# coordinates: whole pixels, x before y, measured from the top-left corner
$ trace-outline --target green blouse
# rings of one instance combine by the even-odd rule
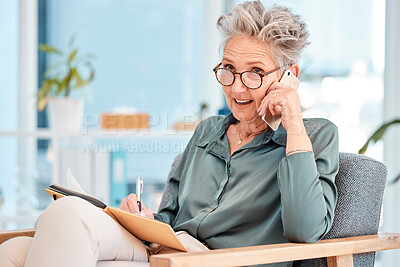
[[[326,119],[304,119],[305,126],[313,146],[313,152],[294,153],[286,157],[286,131],[281,125],[276,132],[269,130],[255,137],[252,141],[236,151],[230,157],[230,148],[226,133],[229,125],[237,121],[231,114],[227,116],[215,116],[202,121],[197,127],[193,136],[188,144],[176,169],[168,179],[171,195],[168,203],[154,217],[171,225],[176,231],[184,230],[213,249],[248,246],[288,242],[313,242],[321,239],[329,230],[332,224],[337,197],[336,187],[334,181],[339,168],[337,127]]]

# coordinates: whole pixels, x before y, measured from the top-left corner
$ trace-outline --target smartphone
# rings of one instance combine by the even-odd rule
[[[262,120],[275,132],[278,128],[281,122],[281,111],[279,106],[275,107],[276,114],[277,115],[273,116],[268,109],[267,112],[263,117],[262,115]],[[298,88],[300,83],[296,76],[289,70],[286,70],[283,74],[279,82],[283,83],[289,87],[296,89]]]

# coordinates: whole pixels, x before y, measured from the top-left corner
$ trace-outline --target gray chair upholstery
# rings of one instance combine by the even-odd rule
[[[340,169],[335,181],[338,191],[338,200],[335,211],[334,221],[331,229],[324,239],[376,234],[378,230],[384,189],[385,188],[387,171],[384,164],[368,157],[362,155],[347,153],[340,153],[339,158]],[[354,266],[359,267],[363,267],[374,266],[375,258],[375,253],[354,254]],[[293,266],[300,266],[315,267],[327,266],[326,258],[317,259],[294,262]],[[169,198],[169,187],[166,183],[160,207],[164,206],[167,202]],[[178,155],[173,162],[169,177],[180,161],[181,155]]]

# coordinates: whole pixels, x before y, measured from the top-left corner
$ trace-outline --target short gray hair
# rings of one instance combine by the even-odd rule
[[[280,66],[298,62],[303,49],[309,44],[308,39],[309,34],[306,25],[302,20],[300,16],[293,14],[290,9],[282,6],[274,5],[267,10],[260,1],[248,1],[234,7],[230,13],[220,16],[217,22],[217,28],[224,34],[226,38],[222,45],[224,46],[232,37],[240,35],[246,35],[255,37],[264,42],[272,56]]]

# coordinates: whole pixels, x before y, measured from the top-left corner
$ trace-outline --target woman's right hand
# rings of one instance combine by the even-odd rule
[[[132,193],[130,194],[122,200],[119,208],[126,211],[139,215],[139,208],[137,202],[137,195]],[[141,210],[140,215],[143,216],[153,219],[154,219],[154,217],[153,212],[146,207],[142,201],[141,206]]]

